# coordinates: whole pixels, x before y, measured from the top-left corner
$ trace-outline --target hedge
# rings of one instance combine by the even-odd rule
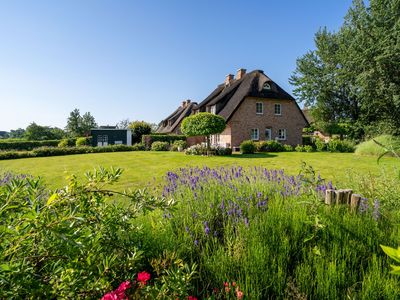
[[[16,140],[12,141],[2,140],[0,142],[0,150],[7,150],[26,151],[41,147],[57,147],[61,140],[50,140],[36,141],[20,140],[16,141]],[[75,140],[74,143],[75,145]]]
[[[142,138],[142,143],[145,145],[146,149],[150,149],[153,142],[167,142],[170,144],[171,144],[175,141],[179,140],[186,141],[186,136],[182,135],[166,134],[152,134],[150,135],[143,135]]]
[[[0,160],[13,159],[35,157],[59,156],[64,155],[82,154],[93,153],[116,152],[135,151],[139,151],[144,150],[144,146],[141,144],[134,144],[133,146],[121,145],[113,145],[102,147],[92,147],[88,146],[74,147],[45,147],[37,148],[31,151],[6,151],[0,152]]]

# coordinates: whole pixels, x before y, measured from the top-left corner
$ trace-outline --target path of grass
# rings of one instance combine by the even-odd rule
[[[117,153],[103,153],[34,158],[0,161],[0,171],[10,170],[19,173],[31,174],[37,176],[42,176],[47,184],[51,187],[61,187],[65,182],[65,177],[69,174],[75,174],[80,175],[87,171],[99,166],[110,167],[120,167],[124,169],[124,173],[117,187],[118,189],[142,187],[154,178],[161,179],[167,171],[186,166],[202,166],[206,165],[210,167],[221,166],[240,165],[244,167],[251,166],[262,166],[268,168],[282,168],[292,174],[298,174],[303,160],[321,173],[322,177],[331,179],[335,182],[341,182],[349,172],[354,172],[379,174],[381,170],[385,169],[391,172],[400,168],[400,162],[393,158],[384,158],[378,166],[375,157],[356,156],[352,154],[330,153],[299,153],[295,152],[267,154],[244,155],[236,154],[229,157],[211,157],[189,156],[175,152],[119,152]]]

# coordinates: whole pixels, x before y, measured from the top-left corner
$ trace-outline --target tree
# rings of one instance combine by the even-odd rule
[[[130,124],[131,123],[129,119],[124,119],[120,121],[116,124],[116,127],[119,129],[128,129]]]
[[[81,122],[81,126],[80,130],[82,134],[82,135],[89,136],[90,134],[91,129],[98,127],[94,117],[89,113],[91,112],[86,112],[82,117]]]
[[[331,129],[340,123],[350,127],[350,135],[362,135],[370,132],[400,134],[400,53],[397,40],[400,35],[399,21],[400,17],[400,0],[371,0],[368,7],[360,0],[354,0],[346,16],[343,24],[338,32],[330,32],[325,28],[318,31],[315,37],[316,50],[310,51],[298,60],[296,69],[290,79],[291,84],[295,86],[294,93],[298,98],[312,108],[312,114],[317,124],[327,124]]]
[[[206,138],[207,149],[210,150],[210,136],[215,134],[219,134],[224,131],[226,126],[225,119],[221,116],[205,112],[203,113],[199,113],[188,117],[184,119],[181,125],[181,130],[185,135],[190,136],[205,136]]]
[[[15,130],[10,130],[9,137],[10,138],[23,138],[23,137],[25,133],[25,129],[19,128]]]
[[[69,135],[73,137],[80,136],[82,135],[81,127],[82,119],[79,109],[74,109],[70,114],[70,115],[67,120],[67,125],[65,129],[68,134]]]
[[[150,134],[152,131],[151,125],[148,123],[144,121],[134,121],[129,124],[129,127],[132,131],[132,139],[133,143],[140,143],[143,135]]]
[[[94,117],[89,113],[91,112],[87,112],[82,116],[81,117],[79,109],[74,109],[70,114],[70,115],[67,120],[67,125],[65,129],[68,135],[74,137],[89,135],[90,134],[90,130],[98,126],[97,125],[97,124]]]
[[[57,128],[53,128],[48,126],[43,126],[39,125],[34,122],[32,122],[26,129],[24,135],[25,138],[29,140],[48,140],[59,139],[63,138],[64,134],[64,133],[61,129]]]

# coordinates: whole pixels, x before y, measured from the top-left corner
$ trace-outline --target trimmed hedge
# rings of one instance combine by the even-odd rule
[[[37,148],[42,147],[57,147],[61,140],[51,140],[35,141],[21,140],[17,141],[13,141],[1,140],[0,143],[0,150],[4,150],[27,151]],[[75,138],[74,140],[74,145],[75,143]]]
[[[272,140],[268,141],[263,141],[255,142],[257,152],[283,152],[285,151],[285,147],[279,142]]]
[[[142,144],[134,144],[133,146],[121,145],[113,145],[102,147],[80,146],[82,147],[45,147],[37,148],[31,151],[6,151],[0,152],[0,160],[13,159],[24,158],[37,157],[60,156],[65,155],[82,154],[95,153],[116,152],[137,151],[141,151],[146,150]]]
[[[186,141],[186,136],[182,135],[164,134],[153,134],[149,135],[143,135],[142,138],[142,143],[145,145],[146,149],[150,149],[153,142],[167,142],[170,144],[171,144],[175,141],[179,140],[184,141]]]

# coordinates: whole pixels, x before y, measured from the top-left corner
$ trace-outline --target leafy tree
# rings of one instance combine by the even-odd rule
[[[9,137],[10,138],[23,138],[25,133],[25,129],[19,128],[15,130],[10,130]]]
[[[205,136],[206,138],[207,148],[210,149],[210,136],[212,135],[221,133],[226,127],[225,119],[221,116],[205,112],[203,113],[199,113],[188,117],[184,119],[181,126],[181,130],[185,135],[190,136]]]
[[[60,139],[63,137],[64,133],[61,129],[57,128],[53,128],[48,126],[43,126],[39,125],[34,122],[32,122],[26,129],[24,135],[25,138],[29,140],[47,140]]]
[[[86,112],[82,117],[81,122],[81,126],[80,130],[82,134],[86,136],[90,135],[90,130],[97,127],[97,124],[94,117],[89,113],[91,112]]]
[[[79,109],[74,109],[70,114],[70,115],[67,120],[67,125],[65,129],[69,136],[81,136],[82,134],[81,127],[82,119]]]
[[[65,129],[69,136],[75,137],[80,136],[89,135],[91,129],[97,127],[97,124],[94,117],[89,113],[91,112],[87,112],[82,116],[81,117],[79,109],[74,109],[70,114],[70,115],[67,120],[67,125]]]
[[[295,86],[294,93],[300,100],[313,107],[313,116],[317,123],[330,124],[350,123],[350,135],[356,136],[365,134],[374,129],[378,133],[389,133],[400,134],[400,50],[398,45],[400,10],[400,0],[371,0],[368,7],[360,0],[354,0],[346,16],[342,26],[338,32],[330,32],[325,28],[318,31],[315,37],[316,50],[310,51],[298,60],[296,70],[289,81]]]
[[[129,124],[129,127],[132,131],[133,139],[132,137],[132,142],[135,143],[140,143],[143,135],[149,134],[153,131],[152,130],[151,124],[148,123],[144,121],[134,121]]]

